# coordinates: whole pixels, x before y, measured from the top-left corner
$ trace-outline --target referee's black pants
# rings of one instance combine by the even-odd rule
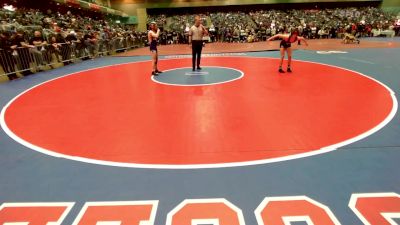
[[[203,41],[201,40],[192,40],[192,67],[194,71],[195,69],[200,67],[201,55],[202,50],[203,46]]]

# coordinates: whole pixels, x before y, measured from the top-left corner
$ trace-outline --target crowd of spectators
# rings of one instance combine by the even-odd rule
[[[159,44],[165,45],[168,44],[187,44],[189,40],[188,37],[188,33],[190,28],[193,24],[194,19],[195,15],[191,14],[179,15],[175,15],[167,17],[164,13],[159,15],[149,15],[147,21],[148,24],[152,22],[156,22],[161,31],[159,39]],[[204,14],[198,14],[201,18],[203,22],[202,23],[206,28],[208,24],[208,17]]]
[[[169,30],[177,32],[184,32],[189,30],[190,26],[194,25],[193,24],[195,15],[173,15],[175,16],[171,16],[170,19]],[[203,25],[207,27],[208,26],[208,22],[207,17],[205,14],[198,14],[202,20],[203,21]]]
[[[303,36],[310,39],[321,38],[339,38],[346,33],[350,33],[359,37],[374,36],[381,34],[386,35],[400,35],[400,18],[397,18],[395,14],[388,13],[379,8],[373,7],[365,7],[359,8],[349,7],[347,8],[303,10],[298,9],[282,10],[262,10],[246,12],[224,12],[210,13],[206,15],[200,15],[203,19],[203,23],[209,30],[210,35],[209,39],[213,42],[217,41],[224,42],[245,42],[264,41],[269,37],[279,33],[285,33],[297,28]],[[168,41],[165,43],[185,43],[188,29],[193,24],[193,15],[175,15],[169,17],[171,22],[168,25],[166,34],[170,39],[175,41]]]
[[[210,16],[212,22],[212,26],[210,27],[211,41],[232,42],[243,42],[247,40],[248,36],[253,34],[257,31],[257,26],[251,18],[249,14],[242,12],[233,12],[225,13],[219,12],[221,13],[211,13]]]
[[[137,32],[133,26],[124,25],[100,15],[89,15],[85,16],[69,11],[65,13],[55,12],[49,9],[44,11],[33,9],[20,8],[12,10],[0,9],[0,65],[2,70],[12,79],[16,78],[16,72],[26,75],[32,72],[32,64],[39,70],[56,62],[68,64],[77,59],[87,59],[117,51],[121,49],[125,50],[134,47],[145,46],[147,42],[147,32]],[[216,42],[247,42],[262,41],[275,34],[289,32],[296,27],[302,36],[310,39],[317,38],[337,38],[346,33],[350,33],[356,36],[373,36],[378,31],[388,31],[400,36],[400,18],[374,7],[365,7],[363,8],[345,8],[310,10],[293,9],[289,10],[261,10],[246,12],[237,11],[200,14],[204,26],[210,31],[207,41]],[[148,16],[147,23],[155,21],[161,29],[159,44],[188,44],[188,32],[194,21],[194,14],[168,16],[164,14]]]
[[[147,19],[147,24],[150,24],[152,22],[156,22],[158,26],[158,27],[163,28],[164,28],[165,25],[166,27],[167,21],[167,16],[165,14],[161,14],[159,15],[155,15],[153,16],[149,15]]]
[[[328,9],[320,10],[295,10],[295,9],[286,11],[274,10],[250,12],[250,15],[258,26],[262,36],[270,36],[277,33],[288,32],[295,28],[298,28],[301,34],[308,38],[335,38],[339,37],[339,34],[350,33],[363,37],[373,35],[373,30],[392,30],[398,33],[398,27],[396,27],[397,17],[393,14],[384,12],[383,10],[373,7],[365,7],[361,8]]]
[[[66,14],[54,13],[50,10],[43,12],[39,10],[19,8],[14,11],[0,9],[0,63],[4,72],[12,79],[16,78],[16,71],[20,71],[24,75],[31,73],[32,62],[39,71],[47,65],[51,65],[58,62],[68,64],[76,59],[89,59],[100,55],[109,54],[115,51],[143,45],[147,40],[147,36],[146,32],[136,32],[134,28],[130,26],[118,24],[108,19],[99,19],[77,15],[73,15],[69,10]]]

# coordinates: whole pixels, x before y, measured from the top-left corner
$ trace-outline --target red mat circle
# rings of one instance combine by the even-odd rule
[[[384,126],[393,117],[397,103],[390,90],[378,82],[355,72],[331,66],[308,62],[295,61],[292,74],[278,75],[277,70],[278,60],[267,58],[233,57],[214,58],[203,58],[203,66],[220,66],[233,68],[243,71],[245,75],[244,79],[221,85],[197,87],[181,87],[160,85],[151,81],[149,74],[150,62],[138,62],[83,71],[47,82],[31,89],[11,101],[2,111],[3,127],[9,135],[19,142],[33,149],[52,155],[87,162],[119,166],[159,168],[190,168],[235,166],[271,162],[307,156],[329,151],[367,136]],[[163,70],[190,66],[191,59],[160,60],[160,65]]]

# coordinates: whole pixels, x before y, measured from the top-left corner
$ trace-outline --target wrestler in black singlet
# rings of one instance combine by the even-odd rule
[[[296,39],[291,42],[290,43],[291,36],[291,34],[286,41],[284,38],[280,43],[280,48],[282,48],[286,49],[291,47],[291,43],[293,43],[297,41],[298,39],[296,35]]]
[[[152,37],[152,40],[150,44],[150,51],[156,51],[157,53],[157,42],[156,38]]]

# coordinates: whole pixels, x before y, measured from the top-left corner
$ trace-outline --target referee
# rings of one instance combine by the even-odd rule
[[[201,55],[203,44],[203,36],[207,36],[208,32],[205,28],[201,23],[201,20],[199,16],[195,16],[195,24],[190,28],[189,33],[189,44],[192,44],[192,65],[193,71],[195,71],[197,65],[197,70],[201,70],[200,63],[201,59]],[[197,59],[197,64],[195,64],[196,62],[196,57]]]

